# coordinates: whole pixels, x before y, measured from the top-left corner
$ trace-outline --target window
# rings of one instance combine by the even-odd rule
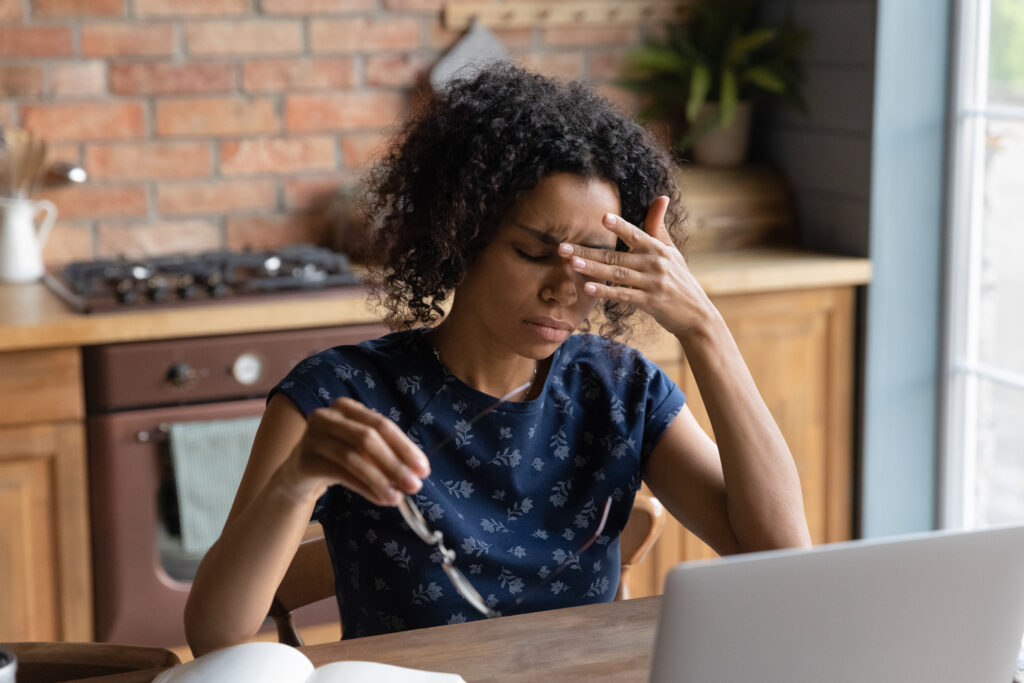
[[[957,71],[953,122],[947,313],[947,351],[942,522],[947,527],[976,527],[1024,520],[1024,3],[1019,0],[959,0],[959,34],[954,58]]]

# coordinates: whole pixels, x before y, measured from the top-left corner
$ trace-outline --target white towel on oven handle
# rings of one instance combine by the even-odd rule
[[[169,435],[170,452],[174,473],[180,514],[182,546],[185,553],[194,556],[202,556],[220,535],[244,471],[260,420],[258,416],[237,419],[175,423],[170,426]]]

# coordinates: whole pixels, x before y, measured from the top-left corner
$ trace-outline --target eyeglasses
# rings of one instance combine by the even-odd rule
[[[403,495],[398,507],[403,518],[415,534],[428,545],[436,546],[442,558],[442,567],[459,594],[471,605],[487,618],[500,617],[501,613],[488,606],[481,595],[458,568],[454,564],[456,553],[444,545],[443,535],[441,531],[430,529],[415,502],[409,495]],[[571,553],[561,564],[528,592],[517,598],[513,604],[517,606],[548,584],[563,571],[567,568],[578,563],[581,555],[598,540],[607,521],[612,500],[608,498],[605,502],[599,523],[593,534],[575,553]]]
[[[457,591],[472,607],[488,618],[500,617],[501,613],[490,607],[461,571],[454,564],[456,556],[455,551],[445,546],[442,532],[430,528],[413,498],[406,494],[401,499],[397,507],[405,522],[416,535],[427,544],[435,546],[442,559],[442,568]],[[568,567],[578,563],[580,555],[596,542],[602,533],[610,511],[611,497],[604,502],[601,518],[593,535],[576,552],[571,554],[540,583],[518,598],[513,604],[517,606],[542,587],[546,585]],[[529,386],[529,382],[509,392],[468,421],[467,426],[471,425]],[[431,449],[427,455],[428,459],[453,440],[455,435],[453,432]]]

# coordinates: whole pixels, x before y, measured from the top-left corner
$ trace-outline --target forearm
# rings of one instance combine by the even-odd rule
[[[709,417],[719,451],[725,481],[727,513],[741,552],[810,544],[804,512],[799,479],[793,459],[783,436],[760,394],[732,336],[717,310],[711,309],[703,322],[679,337]]]
[[[195,655],[249,640],[263,623],[278,585],[288,567],[308,523],[319,492],[317,486],[298,477],[286,461],[271,477],[267,484],[253,500],[227,523],[220,537],[205,556],[195,577],[185,610],[186,637]]]

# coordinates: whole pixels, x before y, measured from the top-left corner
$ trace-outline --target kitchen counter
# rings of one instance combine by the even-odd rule
[[[357,289],[312,295],[250,301],[238,299],[216,304],[147,309],[85,315],[73,312],[41,283],[20,285],[0,285],[0,351],[82,346],[96,344],[303,328],[372,322],[380,319],[367,304],[362,290]],[[871,267],[868,259],[821,254],[791,249],[771,248],[717,253],[698,253],[691,257],[691,269],[709,295],[720,296],[816,287],[866,284],[870,279]]]

